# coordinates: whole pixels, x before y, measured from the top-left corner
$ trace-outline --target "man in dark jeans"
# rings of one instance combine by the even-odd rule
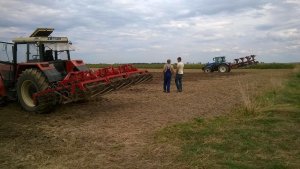
[[[182,61],[181,57],[178,57],[177,60],[178,61],[176,71],[175,83],[177,88],[177,92],[182,92],[182,80],[183,74],[184,64],[180,61]]]
[[[163,88],[164,92],[170,93],[170,87],[172,74],[174,73],[174,69],[170,59],[168,59],[167,62],[168,63],[164,65],[163,73],[164,75],[164,81]]]

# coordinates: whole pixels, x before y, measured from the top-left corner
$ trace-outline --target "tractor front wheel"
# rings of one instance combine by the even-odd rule
[[[224,64],[223,64],[218,67],[218,71],[222,73],[229,72],[229,66],[228,66]]]
[[[42,72],[36,69],[27,69],[22,72],[22,73],[18,79],[17,86],[17,91],[18,99],[22,107],[27,111],[39,113],[44,113],[48,112],[52,109],[53,105],[49,102],[48,101],[40,102],[36,103],[33,99],[33,94],[39,91],[41,91],[47,89],[49,85],[47,80],[45,76],[42,73]]]
[[[206,67],[206,69],[205,67],[203,71],[206,73],[208,73],[212,72],[212,69],[208,67]]]

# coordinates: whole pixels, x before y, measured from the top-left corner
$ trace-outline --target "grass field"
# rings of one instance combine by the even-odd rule
[[[244,105],[234,110],[231,114],[208,119],[197,118],[193,121],[185,123],[178,124],[165,128],[157,133],[156,138],[156,142],[178,147],[181,154],[176,157],[178,166],[184,166],[188,168],[288,168],[300,168],[300,95],[300,74],[299,70],[288,81],[271,89],[263,95],[254,99],[243,99]]]
[[[298,64],[294,63],[296,64],[292,63],[261,63],[259,64],[250,66],[247,68],[254,69],[291,69],[296,68],[294,67]]]
[[[105,95],[86,102],[78,102],[57,106],[55,110],[48,114],[36,114],[24,111],[17,102],[11,102],[0,108],[0,168],[22,168],[26,169],[43,168],[70,168],[74,169],[91,168],[113,168],[131,169],[140,168],[147,169],[166,168],[175,169],[198,168],[299,168],[299,79],[299,69],[271,69],[267,70],[251,69],[235,70],[229,73],[211,73],[207,74],[198,69],[186,69],[184,77],[184,92],[177,93],[173,79],[171,93],[162,92],[162,77],[161,69],[148,69],[153,75],[152,81],[145,84],[141,84]]]

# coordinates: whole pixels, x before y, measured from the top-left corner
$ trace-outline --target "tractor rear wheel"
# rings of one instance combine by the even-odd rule
[[[5,105],[6,103],[6,98],[2,96],[0,96],[0,107]]]
[[[229,72],[229,66],[224,64],[223,64],[218,67],[218,71],[222,73]]]
[[[37,92],[40,91],[47,89],[49,85],[47,80],[45,76],[44,76],[42,72],[36,69],[27,69],[22,72],[22,73],[18,79],[17,86],[17,93],[19,102],[23,108],[27,111],[39,113],[45,113],[50,111],[51,110],[53,106],[51,102],[47,101],[43,101],[37,102],[39,103],[34,102],[33,97],[32,95]]]

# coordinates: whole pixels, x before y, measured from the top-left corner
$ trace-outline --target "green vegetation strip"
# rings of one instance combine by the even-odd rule
[[[289,63],[259,63],[259,64],[246,67],[248,69],[291,69],[295,68],[295,65],[297,64]],[[132,63],[135,67],[143,69],[162,69],[164,64],[165,63]],[[121,64],[86,64],[91,68],[101,68],[111,66],[117,67],[117,66]],[[204,66],[201,64],[185,64],[185,69],[200,69]]]
[[[262,107],[257,108],[253,111],[244,111],[248,110],[242,107],[229,115],[208,119],[198,118],[191,122],[180,124],[165,128],[156,134],[156,141],[161,144],[170,144],[181,149],[180,154],[176,158],[177,163],[188,168],[272,168],[300,168],[300,77],[300,73],[294,75],[282,90],[268,93],[260,99],[267,99],[272,101]]]

